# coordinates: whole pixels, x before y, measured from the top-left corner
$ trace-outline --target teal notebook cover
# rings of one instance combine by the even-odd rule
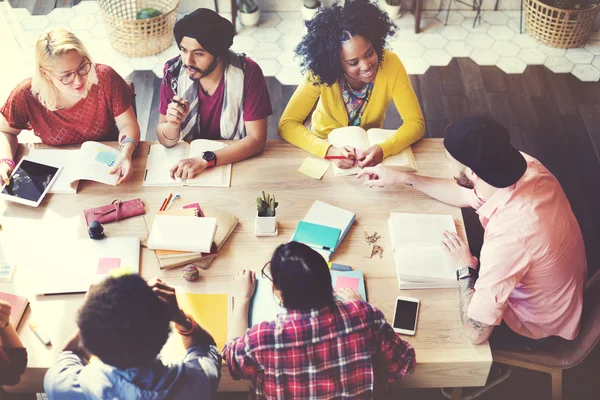
[[[336,228],[302,221],[299,222],[292,240],[303,243],[309,246],[330,251],[334,251],[336,249],[341,230]]]

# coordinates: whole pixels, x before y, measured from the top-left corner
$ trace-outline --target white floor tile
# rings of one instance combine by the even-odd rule
[[[432,33],[430,34],[423,34],[421,38],[419,39],[419,43],[424,47],[428,49],[440,49],[444,47],[448,42],[448,41],[445,37],[438,33]]]
[[[262,12],[260,16],[260,19],[258,25],[259,28],[263,28],[274,27],[282,20],[280,16],[276,13],[272,12]]]
[[[450,41],[444,49],[449,54],[454,57],[469,57],[472,52],[474,48],[467,43],[463,41]]]
[[[31,16],[28,10],[24,8],[12,8],[10,13],[9,11],[9,16],[8,20],[13,23],[17,22],[21,22],[28,18],[32,17]]]
[[[276,24],[276,29],[283,35],[303,35],[306,31],[306,27],[301,19],[285,19]]]
[[[497,64],[500,58],[495,52],[490,49],[483,49],[475,48],[470,55],[470,58],[477,64],[481,66],[492,66]]]
[[[35,15],[28,18],[21,22],[22,25],[25,30],[33,30],[40,31],[45,30],[43,29],[51,23],[47,16],[43,15]]]
[[[521,50],[522,49],[511,41],[496,41],[493,45],[491,49],[495,52],[502,57],[516,57]]]
[[[564,56],[566,53],[566,49],[563,49],[551,47],[544,45],[540,45],[539,48],[540,51],[548,56]]]
[[[520,47],[524,49],[534,49],[539,47],[539,43],[532,37],[528,34],[526,33],[522,33],[524,34],[516,34],[512,41]]]
[[[431,49],[426,51],[421,57],[423,60],[431,66],[447,66],[451,62],[452,58],[446,51],[439,49]]]
[[[280,83],[287,85],[298,85],[302,80],[303,76],[301,72],[296,68],[282,68],[280,72],[276,76]]]
[[[527,66],[525,62],[520,59],[516,57],[501,57],[497,65],[497,67],[503,71],[508,74],[522,74],[525,70]]]
[[[276,58],[282,52],[281,48],[274,43],[259,43],[250,50],[260,59],[269,59]]]
[[[413,75],[421,75],[425,73],[429,69],[429,65],[423,59],[419,57],[405,57],[401,60],[408,74]]]
[[[254,37],[250,36],[235,36],[233,42],[231,49],[234,51],[239,52],[249,51],[259,44]]]
[[[47,15],[50,21],[53,22],[67,22],[75,17],[75,12],[70,8],[55,8]]]
[[[449,40],[465,40],[469,33],[466,29],[459,25],[448,25],[443,28],[440,32],[442,36]]]
[[[83,1],[78,4],[72,8],[76,14],[81,15],[88,15],[100,13],[100,9],[98,3],[94,1]]]
[[[496,40],[511,40],[515,35],[515,31],[514,33],[511,29],[504,25],[493,25],[495,26],[491,26],[487,33],[491,37]]]
[[[293,51],[295,48],[300,42],[303,36],[299,35],[283,35],[278,39],[277,43],[279,47],[283,50],[288,50]]]
[[[578,78],[582,81],[587,82],[597,82],[600,78],[600,71],[590,64],[577,64],[573,69],[572,74]]]
[[[291,50],[284,50],[277,58],[277,60],[282,67],[296,68],[300,68],[300,58],[296,57],[294,52]]]
[[[97,21],[94,15],[76,15],[73,19],[69,21],[69,24],[72,30],[84,30],[96,25]],[[84,3],[79,3],[82,4]]]
[[[281,71],[282,67],[278,62],[278,61],[271,59],[267,59],[269,60],[257,60],[258,65],[260,66],[263,72],[264,76],[271,76],[271,77],[275,76]]]
[[[281,32],[276,29],[272,27],[265,28],[263,27],[259,27],[252,35],[255,40],[260,43],[275,43],[281,36]]]
[[[519,58],[529,65],[541,65],[546,61],[547,56],[538,49],[523,49],[518,53],[518,58]]]
[[[468,44],[472,46],[476,49],[489,49],[493,45],[494,41],[490,36],[485,33],[475,32],[474,33],[470,33],[466,40]]]
[[[413,57],[417,57],[421,56],[425,51],[427,49],[418,42],[411,42],[405,41],[397,40],[392,43],[392,47],[393,51],[401,57],[401,58],[407,56]]]
[[[568,49],[566,52],[565,57],[575,64],[590,64],[595,56],[587,50],[583,48],[577,48],[575,49]]]
[[[465,29],[470,32],[478,32],[483,33],[490,29],[490,24],[482,20],[477,22],[474,27],[474,18],[466,18],[461,25]]]
[[[451,10],[448,15],[448,19],[446,21],[447,11],[443,10],[445,11],[440,12],[436,17],[440,22],[449,25],[459,25],[463,22],[465,18],[462,14],[455,10]]]
[[[548,69],[555,73],[571,73],[575,65],[573,63],[563,56],[548,56],[544,64]]]
[[[600,56],[595,56],[594,60],[592,61],[592,65],[599,70],[600,70]]]
[[[600,55],[600,40],[598,41],[590,41],[586,44],[585,49],[597,56]]]
[[[134,70],[153,70],[156,66],[160,64],[159,60],[157,56],[152,56],[148,57],[131,58],[129,61]]]
[[[501,11],[482,11],[482,18],[483,20],[491,25],[505,25],[508,23],[509,17],[508,15]]]

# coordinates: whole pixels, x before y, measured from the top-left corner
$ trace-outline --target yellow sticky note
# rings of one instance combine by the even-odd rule
[[[179,305],[184,312],[190,314],[198,324],[212,335],[219,349],[224,347],[228,329],[229,309],[230,308],[229,297],[227,294],[211,294],[189,293],[177,293],[177,297]]]
[[[298,170],[301,173],[315,179],[321,179],[331,164],[331,161],[323,160],[309,157],[305,159],[305,160]]]
[[[109,275],[114,278],[126,275],[132,274],[132,272],[131,267],[126,265],[127,266],[123,266],[116,268],[112,269],[109,271]]]

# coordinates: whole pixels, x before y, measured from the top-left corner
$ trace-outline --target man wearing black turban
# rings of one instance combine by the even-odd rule
[[[172,147],[182,139],[190,143],[193,139],[236,140],[232,144],[215,151],[205,151],[202,156],[181,160],[170,169],[171,178],[191,178],[205,169],[240,161],[260,153],[264,147],[267,135],[267,119],[272,113],[270,98],[262,71],[256,62],[229,49],[233,43],[234,31],[232,24],[212,10],[201,8],[185,16],[176,23],[173,34],[180,49],[180,55],[166,62],[162,83],[159,110],[160,114],[157,132],[159,142],[167,147]]]

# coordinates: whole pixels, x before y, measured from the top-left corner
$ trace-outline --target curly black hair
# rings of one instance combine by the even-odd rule
[[[80,335],[84,348],[101,359],[106,364],[122,369],[145,366],[155,360],[166,341],[170,331],[170,314],[167,306],[158,297],[148,285],[145,280],[138,275],[127,275],[116,278],[109,278],[91,289],[85,302],[79,313],[77,324],[80,330]]]
[[[381,62],[383,58],[383,51],[388,37],[393,36],[396,31],[396,25],[390,20],[389,15],[367,0],[347,0],[342,7],[337,1],[331,8],[323,8],[310,20],[306,21],[307,33],[295,49],[295,53],[301,60],[302,72],[310,71],[318,81],[314,84],[321,83],[332,85],[343,75],[343,69],[339,55],[339,50],[342,42],[348,40],[348,33],[352,36],[360,35],[371,42]]]

